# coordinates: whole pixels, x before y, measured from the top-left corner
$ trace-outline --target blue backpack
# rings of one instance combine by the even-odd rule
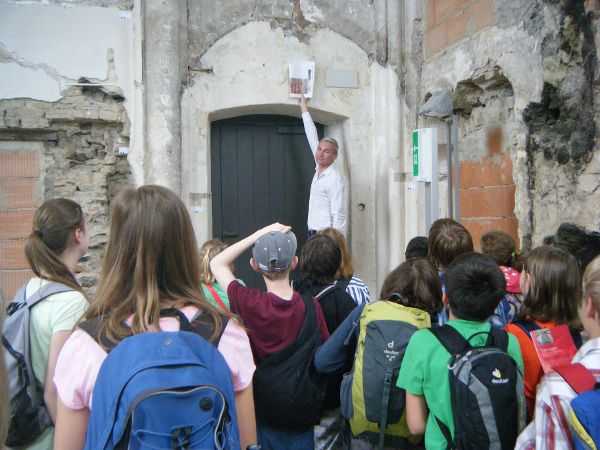
[[[111,352],[102,364],[93,391],[93,406],[90,413],[85,450],[126,449],[240,449],[233,385],[228,365],[216,347],[218,341],[212,344],[206,340],[213,334],[211,325],[202,314],[190,323],[178,309],[161,310],[161,316],[177,316],[180,321],[180,332],[149,332],[127,337],[116,345],[105,336],[98,334],[103,317],[81,323],[80,327]],[[224,318],[222,329],[227,325]]]

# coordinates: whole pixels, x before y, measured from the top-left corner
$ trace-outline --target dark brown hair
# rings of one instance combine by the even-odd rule
[[[25,245],[25,254],[32,271],[38,277],[62,283],[78,291],[83,293],[81,288],[74,275],[59,258],[69,245],[71,238],[77,229],[85,230],[85,219],[80,205],[70,199],[58,198],[46,201],[36,210],[33,221],[32,231]]]
[[[497,264],[502,266],[511,267],[520,272],[523,268],[523,256],[516,248],[516,244],[511,235],[501,231],[491,231],[486,233],[482,236],[480,241],[481,245],[481,252],[495,260]]]
[[[465,253],[473,252],[473,243],[471,235],[464,226],[452,219],[446,218],[436,220],[430,227],[428,239],[428,255],[438,270],[443,271],[447,268],[456,257]]]
[[[562,249],[551,246],[541,246],[532,250],[525,259],[524,270],[529,276],[529,289],[525,294],[525,298],[522,309],[522,314],[527,315],[536,320],[545,321],[553,321],[557,324],[567,324],[576,327],[578,323],[577,308],[581,299],[581,280],[580,275],[575,257]]]
[[[220,331],[222,322],[218,311],[206,301],[199,284],[199,265],[197,245],[189,215],[181,199],[172,191],[163,187],[150,185],[122,191],[116,199],[112,207],[110,236],[103,262],[101,275],[96,296],[85,316],[87,320],[109,313],[109,318],[99,332],[116,341],[121,337],[148,331],[152,323],[160,330],[158,320],[161,301],[170,300],[176,308],[192,305],[207,313],[214,325],[213,339]],[[129,316],[133,316],[131,328],[127,328],[122,324]]]
[[[341,251],[338,245],[334,239],[324,234],[316,234],[307,240],[302,249],[300,257],[300,267],[304,278],[310,280],[315,284],[328,284],[334,282],[336,274],[341,262]]]
[[[441,311],[442,307],[442,288],[440,279],[436,270],[427,258],[419,257],[414,257],[401,264],[389,273],[385,280],[381,289],[380,298],[383,300],[390,300],[397,301],[405,306],[418,308],[431,314]],[[394,293],[398,295],[399,299],[392,299]]]
[[[341,263],[335,277],[337,279],[344,279],[351,278],[354,272],[353,265],[353,261],[345,237],[339,230],[330,227],[319,231],[319,234],[324,234],[334,239],[337,243],[341,252]]]

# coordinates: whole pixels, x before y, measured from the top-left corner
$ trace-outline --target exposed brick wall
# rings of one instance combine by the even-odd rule
[[[494,18],[494,0],[427,0],[425,43],[426,56],[433,55],[448,46],[490,25]]]
[[[477,160],[461,161],[459,169],[461,223],[471,232],[475,246],[478,250],[481,236],[489,231],[496,230],[506,232],[512,236],[518,244],[518,222],[514,214],[515,202],[515,186],[512,174],[512,163],[509,154],[487,156]]]
[[[0,285],[7,301],[11,299],[15,292],[25,280],[31,276],[23,249],[26,238],[31,231],[31,226],[34,212],[41,200],[40,189],[40,159],[42,152],[40,143],[0,141]]]

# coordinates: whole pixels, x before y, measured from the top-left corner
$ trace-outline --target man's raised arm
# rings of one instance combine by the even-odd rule
[[[302,114],[302,118],[304,126],[305,133],[311,149],[314,156],[315,155],[319,142],[317,130],[308,110],[306,99],[302,93],[299,101]]]

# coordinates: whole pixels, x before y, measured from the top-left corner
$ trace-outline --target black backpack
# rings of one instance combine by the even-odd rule
[[[294,342],[265,359],[258,366],[253,378],[253,386],[256,415],[258,422],[282,429],[301,432],[309,429],[319,422],[324,395],[324,386],[322,380],[316,373],[313,367],[313,360],[316,349],[321,345],[322,341],[317,322],[317,314],[312,298],[308,296],[302,295],[302,299],[305,305],[305,316],[299,332]]]
[[[56,282],[48,282],[27,299],[26,294],[27,283],[21,287],[7,308],[2,333],[3,355],[9,382],[10,406],[10,422],[6,442],[7,447],[23,446],[32,442],[48,427],[52,425],[51,419],[43,398],[44,393],[42,385],[36,378],[32,368],[29,330],[30,312],[33,307],[49,296],[59,293],[73,291],[69,286]]]
[[[523,379],[515,361],[506,353],[508,345],[508,335],[505,331],[491,328],[485,346],[481,347],[472,347],[469,342],[474,336],[487,333],[483,332],[474,334],[467,340],[449,324],[430,330],[451,355],[448,365],[454,430],[454,440],[447,424],[434,417],[448,444],[447,448],[464,450],[475,449],[513,449],[517,438],[525,423],[525,408]]]

